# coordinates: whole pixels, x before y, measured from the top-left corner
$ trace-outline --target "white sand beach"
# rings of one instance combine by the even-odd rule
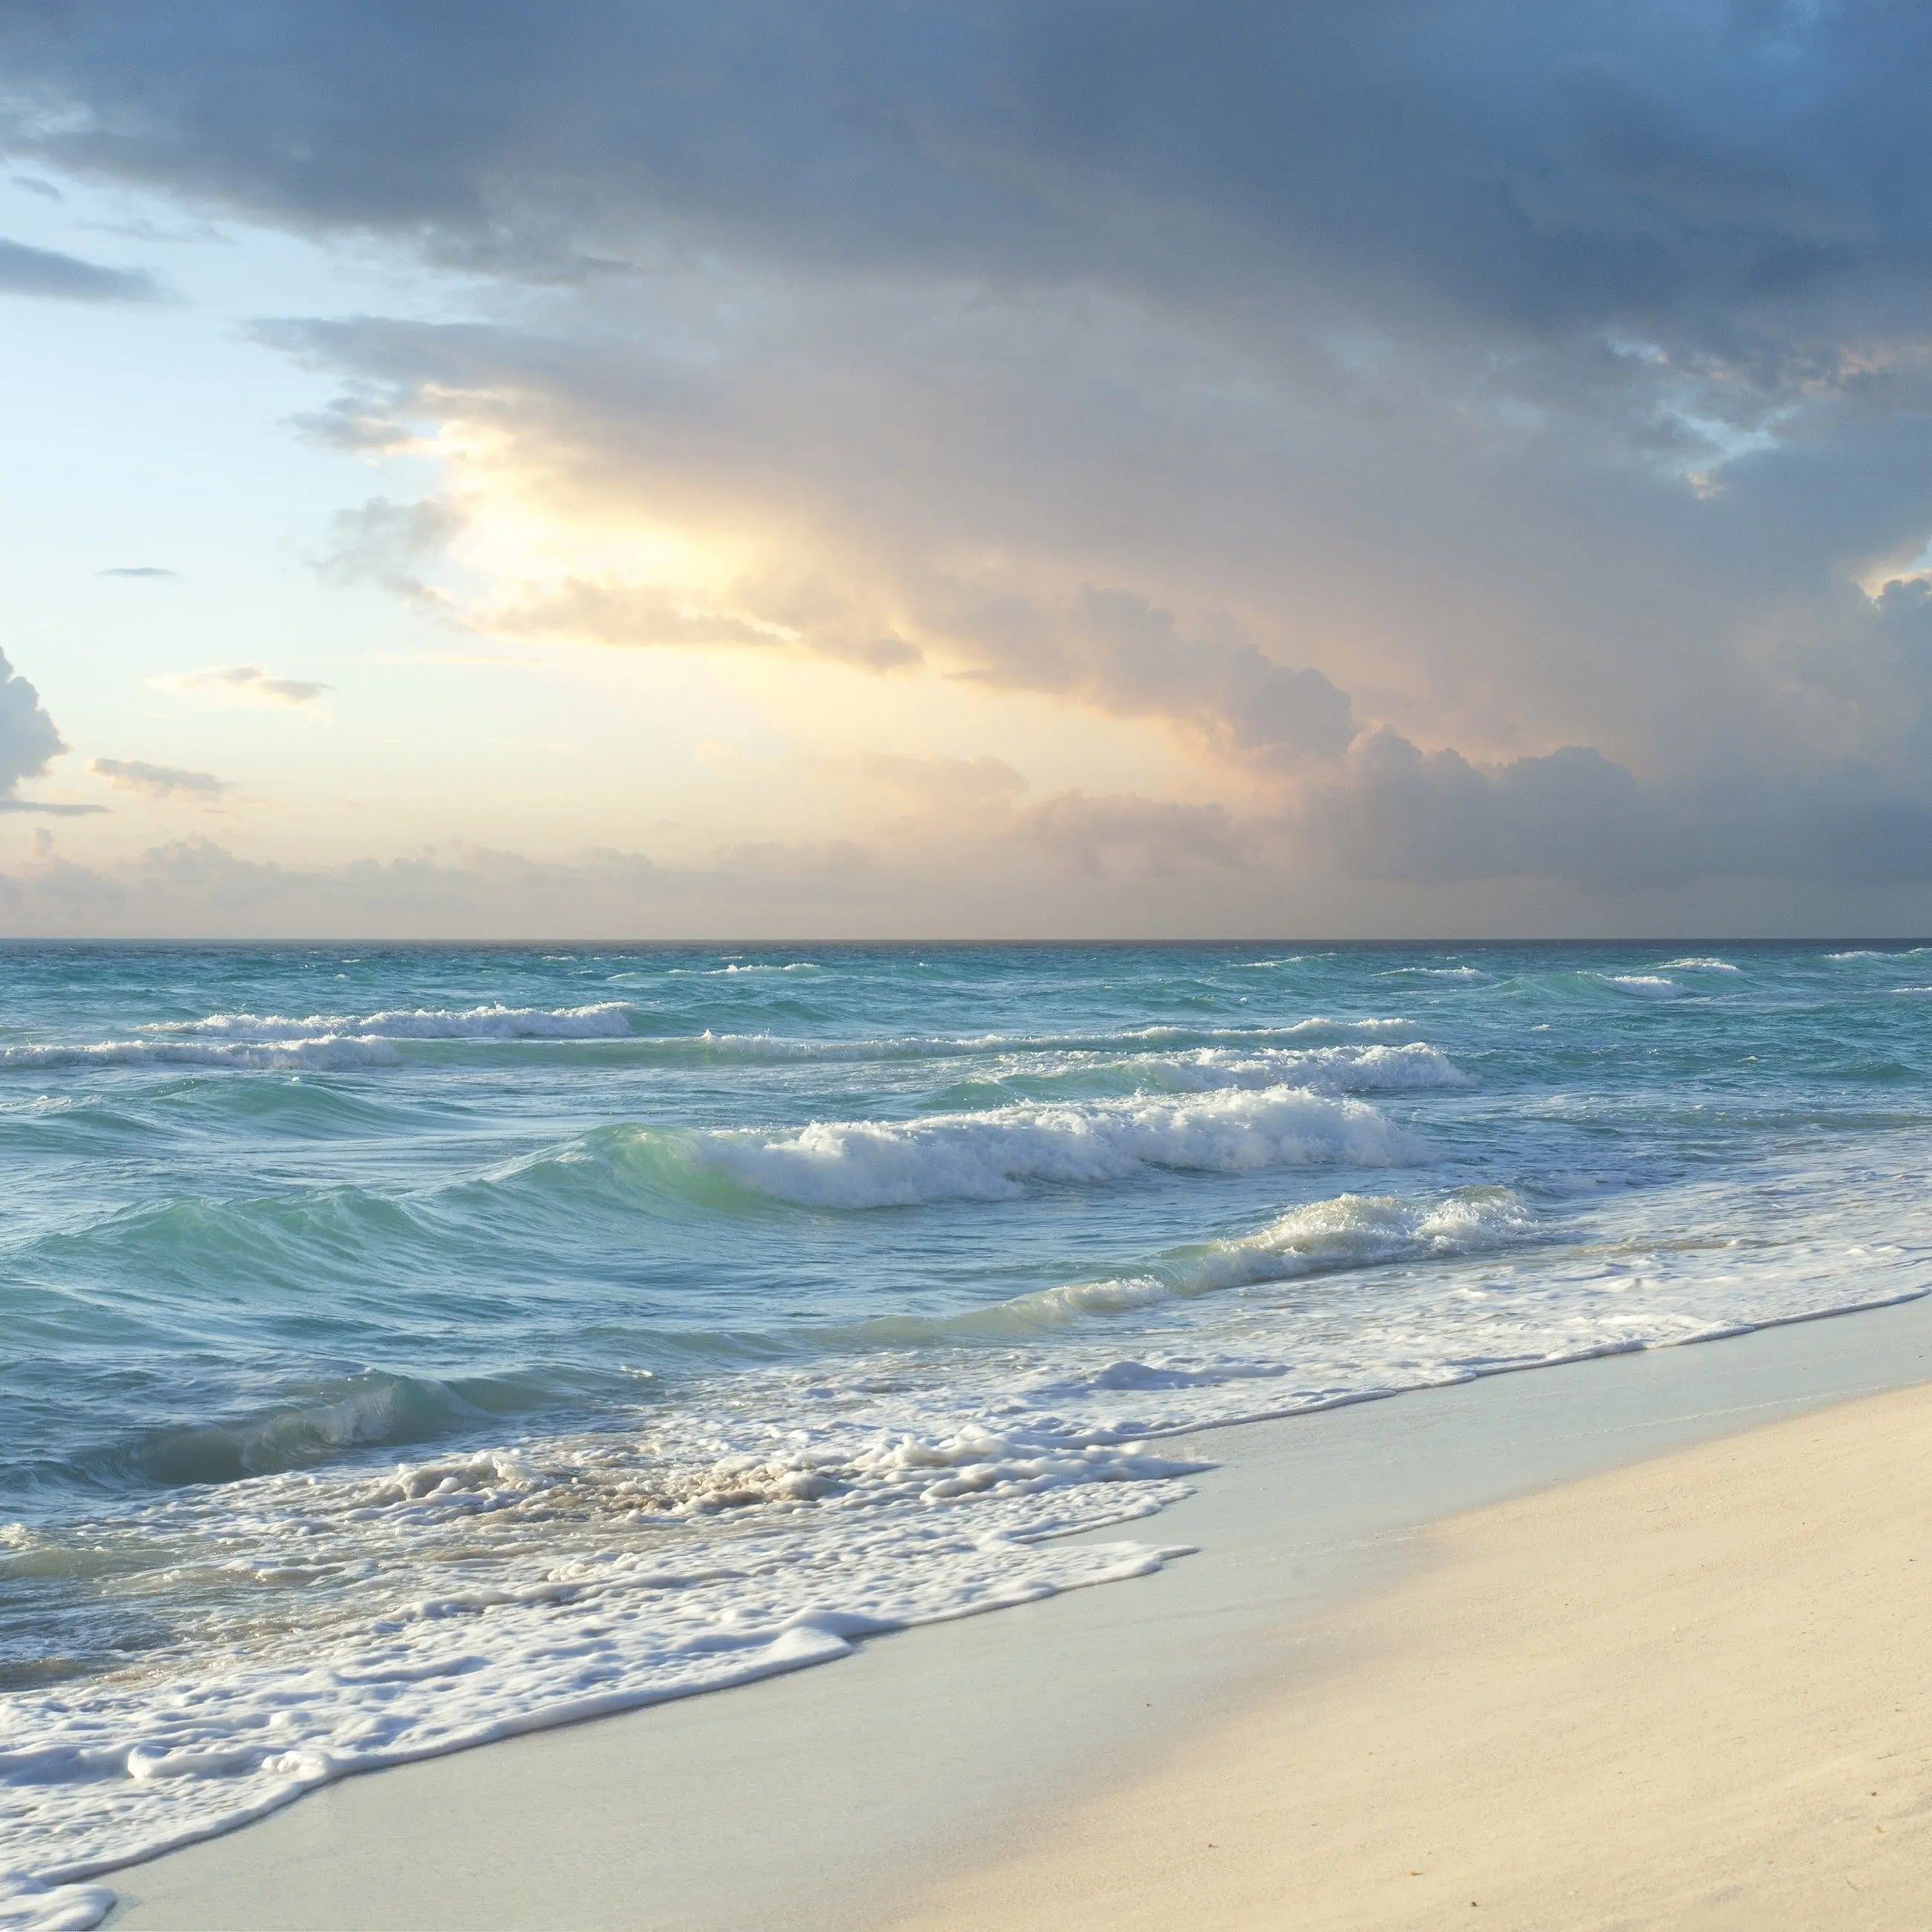
[[[1058,1816],[1023,1850],[890,1918],[904,1932],[976,1932],[981,1928],[1438,1928],[1466,1911],[1481,1924],[1515,1928],[1908,1928],[1926,1924],[1932,1809],[1932,1392],[1922,1388],[1839,1407],[1475,1513],[1438,1528],[1420,1573],[1305,1634],[1328,1667],[1256,1684],[1254,1702],[1124,1786]]]
[[[1932,1570],[1932,1394],[1849,1400],[1932,1377],[1932,1310],[1919,1304],[1433,1392],[1204,1438],[1224,1465],[1160,1523],[1199,1550],[1159,1575],[871,1643],[831,1667],[340,1783],[252,1827],[115,1875],[122,1922],[140,1932],[476,1927],[724,1928],[1439,1924],[1454,1912],[1512,1925],[1922,1924],[1927,1577]]]

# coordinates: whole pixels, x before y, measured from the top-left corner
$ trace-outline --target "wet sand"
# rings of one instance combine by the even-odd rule
[[[1174,1923],[1178,1883],[1193,1924],[1396,1924],[1411,1907],[1436,1924],[1448,1908],[1534,1923],[1766,1924],[1760,1893],[1697,1918],[1682,1889],[1631,1907],[1611,1880],[1634,1865],[1677,1885],[1719,1882],[1688,1851],[1724,1844],[1720,1864],[1759,1884],[1754,1818],[1827,1891],[1873,1876],[1820,1822],[1863,1788],[1858,1831],[1910,1843],[1908,1745],[1889,1776],[1857,1786],[1885,1738],[1886,1659],[1918,1674],[1916,1524],[1932,1521],[1912,1466],[1932,1456],[1918,1396],[1886,1411],[1830,1404],[1932,1378],[1932,1301],[1690,1347],[1606,1358],[1189,1438],[1221,1462],[1192,1498],[1132,1533],[1198,1549],[1156,1576],[866,1643],[850,1658],[800,1674],[343,1781],[245,1829],[111,1876],[131,1932],[377,1932],[555,1927],[750,1932],[762,1928]],[[1823,1452],[1768,1424],[1878,1432],[1794,1514],[1792,1486]],[[1682,1753],[1698,1738],[1772,1737],[1786,1730],[1796,1756],[1720,1749],[1715,1771]],[[1758,1494],[1726,1541],[1695,1507],[1710,1483]],[[1528,1796],[1569,1852],[1539,1864],[1507,1816]],[[1841,1696],[1816,1663],[1838,1657],[1870,1600]],[[1740,1652],[1720,1612],[1784,1634]],[[1318,1723],[1328,1742],[1320,1761],[1280,1754]],[[1636,1694],[1659,1671],[1675,1686],[1667,1710]],[[1681,1525],[1632,1568],[1651,1520]],[[1588,1585],[1610,1592],[1585,1613],[1556,1610]],[[1485,1784],[1524,1750],[1527,1786]],[[1790,1811],[1765,1808],[1779,1778],[1801,1786]],[[1475,1643],[1502,1616],[1514,1651]],[[1770,1722],[1810,1708],[1823,1730]]]

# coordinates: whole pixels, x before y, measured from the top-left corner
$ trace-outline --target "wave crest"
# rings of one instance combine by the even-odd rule
[[[1323,1162],[1376,1166],[1401,1164],[1421,1156],[1420,1142],[1361,1101],[1276,1084],[1256,1090],[1221,1090],[1186,1100],[1150,1097],[1072,1104],[1030,1103],[975,1113],[922,1117],[904,1122],[818,1122],[782,1132],[722,1131],[681,1136],[681,1157],[693,1168],[777,1199],[821,1208],[868,1208],[952,1199],[1012,1199],[1029,1183],[1094,1184],[1123,1180],[1150,1168],[1236,1173],[1278,1166]]]
[[[627,1001],[605,1001],[574,1007],[552,1009],[516,1007],[496,1004],[463,1009],[391,1009],[363,1016],[316,1015],[298,1017],[241,1012],[217,1013],[198,1020],[158,1022],[139,1030],[158,1035],[280,1042],[346,1036],[383,1040],[555,1040],[622,1038],[632,1034],[634,1008]]]

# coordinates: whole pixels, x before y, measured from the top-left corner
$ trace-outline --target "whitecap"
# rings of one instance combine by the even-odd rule
[[[1599,974],[1592,975],[1603,983],[1632,996],[1657,1000],[1670,1000],[1681,997],[1684,989],[1674,982],[1658,974],[1630,974],[1618,975]]]
[[[329,1070],[394,1064],[399,1056],[388,1040],[370,1036],[323,1034],[307,1037],[254,1041],[146,1040],[69,1044],[22,1045],[0,1048],[0,1067],[32,1070],[97,1066],[169,1066]]]
[[[1306,1087],[1271,1086],[1256,1090],[1222,1090],[1184,1100],[1146,1097],[1072,1104],[1029,1103],[975,1113],[926,1116],[906,1121],[820,1122],[774,1133],[726,1130],[682,1136],[682,1156],[693,1166],[771,1197],[819,1208],[868,1208],[952,1199],[999,1200],[1016,1197],[1028,1183],[1092,1184],[1121,1181],[1152,1168],[1234,1173],[1298,1163],[1399,1164],[1420,1156],[1420,1142],[1363,1102],[1319,1094]]]
[[[605,1001],[556,1010],[512,1006],[495,1004],[460,1009],[390,1010],[361,1016],[319,1015],[298,1017],[238,1012],[217,1013],[198,1020],[156,1022],[139,1030],[160,1035],[277,1041],[347,1035],[389,1040],[556,1040],[620,1038],[631,1036],[634,1007],[624,1001]]]

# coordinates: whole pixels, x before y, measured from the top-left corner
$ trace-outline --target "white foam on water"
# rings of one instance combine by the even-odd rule
[[[1342,1093],[1392,1093],[1466,1088],[1475,1083],[1437,1048],[1418,1041],[1401,1046],[1343,1046],[1248,1052],[1226,1047],[1203,1047],[1182,1054],[1145,1055],[1120,1064],[1120,1070],[1154,1086],[1196,1092],[1294,1084]],[[1098,1068],[1076,1070],[1106,1071],[1104,1062]]]
[[[18,1045],[0,1047],[0,1068],[40,1071],[74,1068],[152,1066],[333,1070],[394,1065],[399,1056],[389,1040],[373,1036],[321,1033],[308,1037],[250,1040],[136,1040],[75,1044]]]
[[[1388,970],[1382,976],[1385,977],[1408,976],[1440,980],[1454,982],[1471,982],[1488,979],[1490,976],[1480,970],[1466,966],[1440,968],[1406,966]]]
[[[1741,974],[1742,969],[1731,962],[1714,957],[1689,957],[1666,962],[1663,970],[1699,970],[1736,974]]]
[[[797,962],[785,963],[734,963],[711,969],[670,968],[666,976],[693,976],[706,977],[818,971],[821,969],[818,962]]]
[[[106,1918],[118,1902],[117,1894],[109,1887],[80,1884],[45,1884],[29,1876],[0,1870],[0,1932],[88,1932]]]
[[[1307,1411],[1541,1364],[1709,1337],[1922,1294],[1923,1255],[1886,1236],[1918,1192],[1923,1161],[1906,1148],[1893,1170],[1778,1178],[1768,1196],[1712,1187],[1663,1203],[1658,1224],[1546,1222],[1510,1190],[1482,1186],[1412,1196],[1346,1193],[1292,1207],[1259,1228],[1175,1252],[1140,1274],[1066,1289],[1061,1324],[1030,1348],[946,1344],[929,1324],[902,1345],[720,1376],[637,1413],[635,1428],[444,1455],[386,1468],[286,1473],[176,1492],[124,1517],[69,1528],[77,1550],[142,1556],[130,1588],[153,1586],[166,1562],[243,1579],[300,1579],[298,1606],[279,1633],[251,1599],[236,1629],[105,1676],[0,1700],[0,1868],[15,1883],[3,1909],[38,1932],[103,1910],[95,1874],[257,1816],[338,1775],[834,1659],[862,1636],[1147,1574],[1177,1552],[1142,1540],[1068,1543],[1066,1534],[1143,1518],[1181,1495],[1195,1462],[1160,1446],[1192,1430]],[[1161,1314],[1123,1342],[1108,1316],[1156,1301]],[[1776,1245],[1748,1216],[1767,1198],[1791,1220]],[[1330,1277],[1376,1270],[1345,1298]]]
[[[696,1036],[664,1036],[649,1043],[668,1049],[698,1048],[723,1057],[779,1061],[855,1061],[901,1058],[958,1058],[994,1052],[1106,1052],[1165,1047],[1245,1046],[1257,1050],[1270,1043],[1314,1040],[1381,1041],[1414,1029],[1410,1020],[1394,1017],[1337,1019],[1316,1016],[1271,1027],[1190,1027],[1166,1024],[1104,1032],[1022,1034],[992,1032],[968,1035],[902,1035],[870,1039],[814,1039],[764,1033],[704,1032]]]
[[[1187,1291],[1196,1293],[1410,1259],[1435,1258],[1492,1250],[1533,1238],[1535,1218],[1515,1192],[1503,1187],[1481,1187],[1422,1200],[1347,1194],[1292,1210],[1256,1234],[1214,1244],[1186,1270]]]
[[[944,1200],[1013,1198],[1030,1183],[1118,1183],[1150,1167],[1234,1173],[1294,1164],[1325,1162],[1382,1167],[1423,1157],[1420,1142],[1362,1102],[1319,1093],[1304,1086],[1270,1085],[1255,1090],[1214,1090],[1189,1100],[1145,1097],[1072,1103],[1026,1103],[985,1112],[925,1116],[911,1120],[819,1122],[777,1132],[729,1130],[682,1136],[679,1144],[689,1165],[774,1198],[811,1206],[844,1208],[884,1208]]]
[[[1159,1272],[1068,1285],[1015,1299],[992,1312],[1026,1322],[1128,1312],[1167,1300],[1384,1264],[1492,1252],[1537,1238],[1536,1218],[1516,1193],[1502,1187],[1464,1190],[1440,1198],[1342,1195],[1294,1208],[1253,1234],[1215,1242],[1178,1255]]]
[[[250,1654],[148,1666],[0,1703],[0,1922],[43,1932],[93,1922],[112,1894],[74,1882],[254,1819],[337,1777],[793,1670],[844,1655],[858,1637],[980,1612],[1150,1573],[1184,1551],[1132,1541],[1067,1544],[1064,1532],[1143,1517],[1180,1494],[1195,1464],[1134,1450],[968,1426],[940,1437],[879,1437],[858,1446],[795,1445],[776,1455],[729,1456],[662,1478],[649,1464],[600,1470],[598,1445],[551,1444],[548,1469],[497,1471],[479,1489],[439,1464],[374,1480],[264,1479],[225,1491],[229,1535],[249,1515],[309,1555],[355,1532],[384,1546],[412,1526],[431,1533],[458,1510],[541,1504],[604,1482],[591,1509],[578,1502],[579,1534],[519,1562],[449,1566],[452,1582]],[[380,1559],[364,1588],[380,1596]],[[796,1534],[801,1509],[818,1533]]]
[[[1676,982],[1659,974],[1626,974],[1620,975],[1597,974],[1590,976],[1621,992],[1636,997],[1658,1000],[1674,999],[1682,996],[1684,989]]]
[[[280,1042],[348,1035],[388,1040],[478,1040],[605,1039],[630,1037],[635,1008],[628,1002],[605,1001],[569,1008],[544,1009],[490,1004],[461,1009],[390,1010],[361,1016],[317,1014],[300,1017],[240,1012],[219,1012],[198,1020],[157,1022],[140,1030],[161,1035]]]

